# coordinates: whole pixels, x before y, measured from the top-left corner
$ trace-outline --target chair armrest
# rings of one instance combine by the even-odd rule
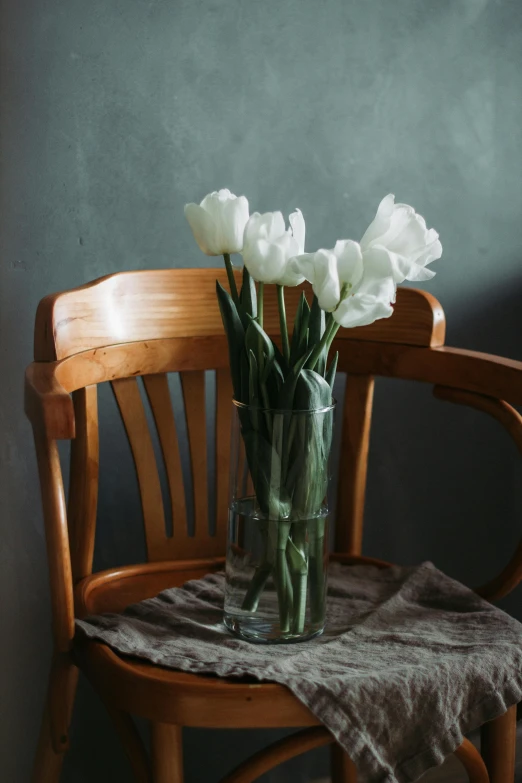
[[[41,363],[35,362],[28,366],[25,376],[24,405],[25,412],[35,431],[45,435],[49,440],[64,439],[70,439],[75,437],[75,424],[74,407],[71,397],[60,384],[55,376],[55,363]]]

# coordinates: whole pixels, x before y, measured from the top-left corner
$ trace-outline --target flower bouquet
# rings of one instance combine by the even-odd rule
[[[425,220],[406,204],[395,204],[391,194],[382,199],[374,219],[359,243],[348,239],[338,240],[333,248],[305,253],[305,222],[300,209],[290,214],[288,228],[281,212],[249,215],[248,200],[224,190],[207,195],[200,204],[187,204],[184,211],[198,245],[205,254],[224,256],[230,291],[217,284],[217,296],[227,338],[234,395],[233,469],[227,552],[225,624],[238,635],[253,641],[298,641],[319,634],[324,629],[327,563],[327,494],[335,402],[332,396],[338,354],[328,355],[338,329],[362,326],[392,315],[397,285],[405,280],[424,281],[435,275],[427,266],[443,253],[436,230],[426,228]],[[278,341],[264,330],[264,286],[276,285],[280,328]],[[287,321],[284,286],[298,286],[306,280],[313,286],[313,301],[301,295],[290,332]],[[230,255],[243,254],[242,286],[238,292]]]

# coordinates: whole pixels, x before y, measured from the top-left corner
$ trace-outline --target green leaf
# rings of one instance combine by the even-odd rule
[[[298,414],[294,417],[297,425],[293,426],[293,438],[287,447],[291,450],[288,475],[286,481],[287,490],[292,496],[294,518],[305,519],[318,513],[327,491],[328,479],[328,461],[331,445],[331,434],[333,417],[331,412],[313,412],[329,407],[332,400],[330,387],[324,378],[313,370],[302,370],[297,381],[294,397],[294,409],[311,411],[306,415]]]
[[[320,308],[317,297],[314,294],[311,310],[310,309],[308,345],[315,347],[320,342],[325,330],[325,312]],[[314,370],[324,377],[326,365],[326,351],[323,349],[315,366]]]
[[[301,357],[292,368],[286,378],[281,390],[279,397],[279,408],[285,410],[290,410],[295,407],[293,403],[294,397],[294,393],[298,378],[301,371],[309,357],[313,349],[311,349]]]
[[[242,350],[240,358],[240,367],[241,385],[242,395],[239,401],[245,404],[249,404],[249,382],[250,368],[248,359],[248,355],[245,350]],[[241,413],[241,409],[239,409],[240,415]]]
[[[275,359],[275,355],[273,343],[266,333],[259,325],[256,320],[251,318],[246,332],[245,339],[246,349],[254,352],[258,360],[258,367],[262,367],[260,375],[260,381],[264,383],[272,368],[273,363]],[[264,361],[261,353],[266,354]]]
[[[248,356],[249,364],[249,404],[251,407],[250,414],[251,424],[255,431],[259,430],[259,411],[260,405],[258,379],[258,369],[256,357],[252,350],[249,350]]]
[[[244,265],[242,276],[242,286],[239,299],[245,315],[250,316],[254,318],[257,317],[257,296],[255,284],[246,267]],[[248,319],[247,317],[246,322],[242,320],[245,327],[246,328],[248,324]]]
[[[285,359],[283,354],[276,343],[273,341],[273,345],[276,361],[278,362],[279,366],[282,371],[284,377],[288,372],[289,368],[288,364]]]
[[[314,370],[303,369],[300,374],[297,380],[294,397],[294,409],[303,410],[314,410],[324,408],[330,406],[332,402],[331,389],[327,381],[318,373]]]
[[[242,433],[243,435],[247,457],[256,497],[264,514],[271,519],[284,519],[289,516],[291,508],[290,499],[285,488],[281,483],[281,465],[279,453],[273,445],[253,430]]]
[[[241,355],[243,351],[245,343],[245,332],[235,305],[230,295],[217,280],[216,283],[216,291],[222,319],[228,342],[230,365],[235,398],[240,402],[243,398],[242,394],[241,373]]]
[[[277,359],[275,359],[272,366],[272,369],[266,380],[266,386],[268,397],[270,401],[270,407],[275,409],[278,407],[278,403],[280,391],[284,383],[284,375]]]
[[[333,391],[334,382],[335,380],[338,361],[339,356],[339,352],[337,351],[334,357],[326,374],[326,378],[325,378],[331,389]]]
[[[308,341],[308,325],[310,314],[310,308],[303,291],[300,298],[296,312],[293,331],[291,340],[290,355],[290,365],[293,366],[302,354],[307,351]]]

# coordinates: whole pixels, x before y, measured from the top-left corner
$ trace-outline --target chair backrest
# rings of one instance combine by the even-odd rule
[[[223,269],[185,269],[130,272],[111,275],[79,288],[45,297],[38,307],[35,330],[35,362],[28,368],[26,380],[26,409],[34,428],[43,498],[55,610],[73,617],[71,584],[91,574],[96,520],[99,464],[98,441],[97,384],[108,381],[112,386],[133,453],[141,497],[148,558],[152,561],[222,556],[225,550],[232,390],[228,365],[228,352],[215,293],[215,279],[227,286]],[[339,331],[334,347],[339,350],[339,370],[348,373],[343,416],[336,541],[337,550],[360,554],[374,375],[415,379],[436,384],[436,396],[483,409],[501,421],[522,448],[522,419],[507,402],[522,404],[522,363],[444,347],[445,323],[442,308],[430,294],[412,289],[399,289],[393,317],[367,327]],[[216,528],[211,535],[208,524],[207,441],[205,409],[205,374],[206,370],[216,370],[215,460],[216,472]],[[166,373],[179,372],[184,403],[192,477],[192,504],[185,494],[176,424]],[[166,472],[173,516],[173,536],[166,533],[163,499],[156,457],[138,377],[142,377],[144,390],[152,412]],[[66,512],[56,439],[72,438],[69,504]],[[485,588],[485,594],[506,592],[522,575],[522,548],[497,581]],[[279,322],[275,293],[270,286],[265,297],[265,329],[276,336]],[[288,314],[291,322],[302,289],[311,294],[306,286],[286,290]],[[187,534],[187,506],[194,505],[194,530]]]

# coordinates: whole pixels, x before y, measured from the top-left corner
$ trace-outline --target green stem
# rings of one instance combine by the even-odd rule
[[[236,307],[239,305],[239,299],[235,277],[229,253],[224,253],[223,255],[225,263],[228,280],[231,294],[233,300]]]
[[[276,550],[276,586],[278,598],[280,625],[280,633],[288,633],[291,629],[292,608],[293,600],[293,593],[291,580],[286,557],[286,548]]]
[[[281,339],[282,337],[283,354],[287,364],[289,364],[290,356],[290,348],[287,324],[286,312],[284,294],[284,285],[277,285],[277,291],[279,312]]]
[[[251,580],[242,604],[242,609],[246,611],[255,612],[257,609],[260,598],[273,567],[267,562],[265,561],[258,566]]]
[[[323,350],[328,344],[329,336],[332,326],[335,322],[331,313],[329,313],[326,322],[325,330],[320,341],[316,345],[310,357],[307,362],[306,367],[308,369],[313,370]]]
[[[306,607],[308,576],[308,555],[307,532],[307,521],[302,521],[292,524],[291,536],[287,545],[287,560],[292,577],[293,595],[293,605],[292,632],[296,634],[301,634],[304,630],[306,614]],[[302,560],[296,563],[292,555],[292,550],[288,548],[293,546],[293,551],[297,550],[301,556]]]
[[[264,283],[259,281],[258,286],[258,322],[260,327],[263,328],[264,308]]]
[[[339,324],[334,321],[331,328],[327,343],[326,350],[326,355],[327,357],[332,343],[335,337],[335,336],[340,328],[340,324]]]
[[[309,563],[310,587],[310,619],[312,624],[320,624],[324,622],[325,609],[325,584],[324,561],[324,520],[320,518],[308,521],[310,542]]]

